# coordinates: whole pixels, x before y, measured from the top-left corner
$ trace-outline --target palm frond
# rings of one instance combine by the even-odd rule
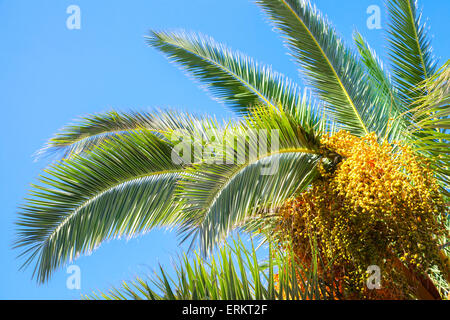
[[[418,87],[422,82],[434,74],[436,65],[433,55],[430,41],[427,30],[427,25],[422,22],[422,13],[418,6],[417,0],[390,0],[385,2],[388,10],[389,22],[388,29],[389,53],[393,71],[394,79],[405,103],[409,105],[422,95]]]
[[[157,226],[172,226],[179,218],[173,195],[174,187],[183,168],[172,161],[172,145],[147,131],[134,131],[125,136],[120,136],[106,142],[83,156],[75,156],[52,165],[40,179],[40,184],[34,186],[30,197],[22,208],[17,223],[17,238],[14,246],[21,249],[21,255],[25,258],[24,267],[35,261],[34,275],[39,282],[45,282],[60,265],[94,249],[106,239],[117,238],[123,236],[131,237]]]
[[[124,112],[111,111],[109,112],[89,115],[81,118],[73,124],[68,125],[63,128],[52,138],[47,142],[45,146],[36,153],[37,157],[53,154],[55,154],[63,158],[69,158],[73,155],[85,153],[104,142],[118,136],[129,134],[132,130],[149,130],[156,134],[160,133],[163,134],[175,130],[185,130],[189,132],[200,125],[205,119],[201,117],[193,116],[186,113],[177,112],[169,110],[154,110],[150,112],[136,112],[138,111]]]
[[[209,195],[208,202],[204,204],[205,210],[200,214],[196,214],[194,219],[200,219],[199,223],[188,227],[193,228],[204,253],[224,238],[235,228],[244,224],[248,218],[270,208],[275,208],[297,191],[305,188],[317,174],[316,167],[320,158],[316,155],[306,154],[300,152],[273,155],[248,165],[233,173],[225,170],[221,171],[218,167],[211,166],[207,168],[202,168],[202,173],[195,176],[197,183],[189,186],[189,192],[198,194],[197,198],[192,197],[188,203],[192,208],[198,206],[204,197],[201,193]],[[273,175],[261,175],[263,168],[272,165],[277,162],[278,169]],[[184,195],[188,194],[187,182],[184,182]],[[211,198],[211,190],[215,191],[213,200]],[[211,184],[211,179],[216,180]],[[214,186],[214,189],[207,189]],[[186,219],[189,223],[192,221]]]
[[[326,132],[332,131],[331,127],[331,121],[324,112],[323,105],[313,100],[308,90],[304,90],[304,93],[295,112],[285,112],[282,106],[272,107],[256,107],[248,114],[244,118],[243,122],[245,130],[277,130],[281,132],[280,136],[282,144],[287,147],[295,145],[297,147],[301,146],[316,150],[320,143],[321,136]]]
[[[386,111],[387,105],[377,103],[377,92],[370,87],[367,81],[367,76],[364,69],[353,52],[347,48],[329,23],[309,1],[299,0],[258,0],[257,2],[268,15],[273,22],[276,30],[282,33],[286,43],[296,61],[303,69],[307,81],[322,100],[327,102],[327,110],[334,120],[338,122],[342,128],[356,135],[363,135],[369,132],[374,132],[381,135],[388,122]]]
[[[187,255],[183,255],[175,265],[175,278],[171,278],[161,265],[158,273],[144,278],[138,277],[132,281],[124,281],[119,288],[112,288],[105,292],[94,292],[83,297],[87,299],[124,300],[128,299],[143,300],[269,300],[282,299],[291,300],[332,299],[333,295],[318,278],[314,267],[315,261],[312,266],[303,266],[296,263],[293,255],[273,248],[269,245],[268,260],[261,261],[258,253],[252,245],[251,249],[246,248],[241,240],[234,240],[232,244],[227,244],[207,260],[197,253],[191,261]],[[304,283],[303,288],[298,283]]]
[[[450,59],[436,72],[418,86],[421,91],[425,93],[415,101],[414,105],[417,106],[414,109],[410,110],[411,116],[411,120],[416,127],[422,129],[427,129],[450,130],[449,110],[450,100]]]
[[[183,214],[183,227],[179,229],[185,240],[191,237],[192,243],[198,241],[204,254],[210,250],[232,230],[245,225],[252,216],[257,215],[261,218],[260,212],[265,210],[270,206],[276,206],[297,190],[304,188],[317,174],[315,169],[322,156],[320,145],[321,125],[319,119],[311,120],[308,126],[307,118],[303,117],[305,128],[299,125],[295,114],[285,113],[281,108],[260,107],[253,110],[239,126],[225,130],[217,145],[209,144],[215,151],[224,148],[225,157],[221,158],[214,154],[215,162],[205,158],[203,162],[188,168],[180,181],[177,193],[184,205]],[[223,155],[221,151],[216,153]]]
[[[299,90],[296,85],[282,75],[271,70],[271,68],[260,64],[238,52],[234,52],[209,37],[181,32],[157,32],[153,31],[148,38],[148,43],[167,55],[170,60],[178,64],[197,80],[203,83],[204,87],[219,101],[228,105],[238,112],[245,114],[255,106],[263,104],[272,107],[280,104],[288,112],[296,109],[300,101]]]
[[[391,77],[383,65],[382,61],[378,58],[375,52],[359,32],[354,32],[354,40],[357,46],[361,59],[367,70],[369,75],[368,79],[370,86],[376,90],[379,93],[377,99],[381,102],[376,102],[390,106],[383,111],[388,112],[383,116],[389,118],[389,122],[385,129],[386,131],[383,136],[387,137],[389,141],[400,140],[406,136],[406,125],[403,114],[407,109],[400,97],[391,79]]]
[[[448,186],[450,182],[450,169],[448,165],[450,162],[450,119],[449,121],[450,109],[450,61],[447,61],[435,74],[420,84],[419,90],[425,93],[414,102],[415,107],[410,109],[410,129],[414,136],[413,147],[420,153],[424,155],[430,160],[436,174],[444,190],[448,195]]]

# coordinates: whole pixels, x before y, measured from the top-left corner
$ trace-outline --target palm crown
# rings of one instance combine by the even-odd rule
[[[208,92],[241,115],[235,122],[221,123],[209,116],[197,117],[172,111],[138,112],[112,112],[87,116],[74,125],[67,126],[50,140],[41,153],[55,152],[61,159],[47,168],[21,210],[18,225],[16,244],[25,260],[24,265],[34,264],[36,279],[40,282],[48,281],[54,271],[63,264],[91,251],[108,239],[139,234],[160,226],[175,227],[184,241],[189,240],[205,253],[237,227],[251,234],[259,230],[271,234],[274,216],[268,208],[276,208],[288,198],[303,191],[319,176],[318,165],[325,162],[332,167],[341,156],[321,146],[320,137],[342,129],[361,137],[373,132],[380,140],[405,142],[430,160],[444,195],[448,184],[448,132],[448,63],[439,69],[432,55],[430,43],[416,2],[412,0],[396,0],[386,1],[390,22],[387,30],[391,75],[359,32],[354,34],[357,53],[348,48],[330,24],[311,3],[300,0],[257,0],[258,4],[271,20],[276,30],[281,33],[290,52],[312,90],[312,94],[303,93],[295,83],[271,69],[204,36],[182,32],[151,32],[147,39],[149,45],[159,50],[202,84]],[[190,164],[173,160],[173,151],[176,144],[171,138],[175,132],[181,132],[199,142],[202,150],[216,147],[221,138],[244,136],[248,130],[279,130],[279,147],[254,157],[248,157],[241,163],[214,163],[205,158]],[[158,296],[145,282],[138,282],[134,288],[150,299]],[[260,175],[261,168],[275,161],[279,163],[277,171],[270,175]],[[256,297],[274,297],[269,291]],[[245,135],[245,143],[252,144],[252,140]],[[232,142],[233,153],[240,147]],[[124,297],[118,290],[113,297]],[[166,284],[164,272],[160,283]]]

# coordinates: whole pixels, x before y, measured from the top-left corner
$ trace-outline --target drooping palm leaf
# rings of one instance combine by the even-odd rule
[[[160,139],[147,131],[136,131],[106,142],[83,157],[77,156],[52,165],[40,179],[40,185],[35,185],[30,197],[22,208],[18,222],[16,246],[22,249],[21,255],[25,257],[24,267],[34,261],[35,265],[34,273],[40,283],[48,280],[54,270],[62,264],[75,258],[79,255],[94,250],[103,240],[125,236],[130,237],[156,226],[171,226],[178,220],[178,211],[174,204],[173,190],[182,168],[171,160],[172,145],[168,142]]]
[[[37,152],[37,156],[39,156],[55,153],[59,155],[63,158],[68,158],[73,155],[80,154],[91,150],[105,141],[118,136],[128,134],[134,130],[148,130],[155,133],[166,133],[172,130],[185,130],[190,132],[199,127],[205,119],[180,112],[160,110],[154,110],[151,112],[139,112],[135,111],[129,112],[122,112],[112,111],[104,113],[88,115],[80,119],[73,124],[64,127],[52,138],[48,142],[42,149]]]
[[[185,235],[185,239],[191,236],[200,243],[203,253],[209,250],[232,230],[237,227],[242,226],[253,216],[258,214],[269,206],[276,206],[296,191],[305,187],[317,173],[315,169],[321,156],[319,137],[319,131],[312,130],[306,131],[295,122],[295,116],[276,109],[258,108],[247,117],[247,125],[224,133],[225,145],[234,145],[235,156],[232,164],[202,163],[187,170],[180,181],[179,196],[184,202],[183,216],[184,226],[181,230]],[[267,140],[266,150],[257,149],[261,144],[260,130],[268,130],[263,138]],[[277,141],[273,140],[272,133],[277,133]]]
[[[390,58],[393,68],[393,73],[395,81],[405,103],[409,105],[415,101],[422,93],[418,88],[419,84],[434,74],[436,65],[432,52],[430,41],[427,32],[427,25],[422,22],[422,13],[419,8],[416,0],[390,0],[385,2],[388,10],[389,22],[387,31],[390,46],[389,51]]]
[[[208,91],[218,100],[227,104],[240,113],[247,113],[251,108],[262,104],[274,107],[280,104],[286,111],[295,110],[300,100],[299,91],[296,85],[282,75],[271,70],[271,68],[260,64],[238,52],[234,52],[209,37],[181,32],[157,32],[153,31],[148,38],[148,43],[152,46],[165,53],[170,60],[178,64],[196,79],[201,82]]]
[[[184,219],[188,222],[185,228],[200,243],[202,252],[207,252],[217,243],[222,240],[234,229],[244,224],[250,216],[261,213],[261,209],[269,207],[273,208],[280,204],[297,190],[306,187],[317,174],[316,167],[320,158],[316,155],[306,154],[300,151],[290,153],[276,154],[246,165],[242,167],[233,166],[228,168],[224,165],[204,165],[199,168],[188,177],[184,177],[182,194],[188,208],[189,215]],[[263,168],[277,164],[277,169],[273,175],[262,175]]]

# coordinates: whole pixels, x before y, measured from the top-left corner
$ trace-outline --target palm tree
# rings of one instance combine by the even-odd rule
[[[302,75],[312,90],[312,94],[303,93],[296,84],[284,76],[240,53],[231,50],[206,36],[182,32],[151,32],[147,39],[150,46],[160,51],[203,85],[210,94],[239,114],[239,119],[222,123],[209,116],[198,117],[173,111],[135,112],[111,112],[87,116],[57,133],[39,153],[54,153],[61,159],[47,168],[21,209],[15,245],[24,259],[24,266],[34,265],[34,278],[41,283],[46,282],[59,267],[81,255],[91,252],[107,239],[134,236],[162,226],[177,229],[183,241],[187,240],[202,253],[191,264],[186,257],[180,261],[177,281],[170,282],[161,268],[161,277],[148,281],[140,279],[119,289],[114,289],[104,297],[119,298],[274,298],[305,297],[305,288],[297,287],[290,268],[293,260],[280,253],[272,255],[269,261],[278,261],[280,268],[277,282],[272,268],[259,269],[254,252],[228,247],[205,269],[204,257],[233,230],[238,229],[251,235],[258,234],[270,242],[277,216],[271,209],[281,206],[288,198],[301,193],[320,177],[319,164],[335,167],[342,160],[341,156],[321,145],[321,137],[343,129],[358,138],[372,133],[388,142],[401,141],[412,147],[416,153],[429,159],[444,196],[448,197],[448,88],[449,62],[438,70],[417,2],[410,0],[390,0],[386,3],[390,22],[387,31],[392,76],[358,31],[354,35],[357,53],[350,49],[314,5],[302,0],[258,0],[257,3],[268,16],[300,68]],[[174,159],[173,151],[179,141],[172,140],[174,133],[181,132],[197,143],[200,150],[217,150],[218,137],[242,137],[250,145],[255,142],[244,134],[250,130],[279,130],[279,147],[254,157],[247,155],[242,163],[221,164],[202,159],[189,163]],[[260,175],[261,168],[275,162],[280,165],[273,175]],[[438,272],[432,277],[435,285],[444,288],[448,284]],[[325,297],[320,289],[307,297]],[[226,259],[234,249],[238,259]],[[232,141],[233,156],[240,147]],[[305,276],[314,279],[313,267]],[[245,270],[250,270],[253,278],[245,278]],[[155,292],[150,285],[155,285],[162,293]],[[222,278],[225,269],[231,278]],[[215,280],[223,285],[215,290]],[[448,258],[449,252],[447,248],[442,257]],[[192,281],[201,277],[201,285]],[[261,280],[259,272],[265,276],[266,281]]]

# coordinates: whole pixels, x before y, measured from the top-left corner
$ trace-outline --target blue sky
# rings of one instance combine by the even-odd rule
[[[47,161],[34,162],[32,156],[60,127],[83,115],[115,109],[122,110],[167,107],[225,117],[232,114],[214,101],[156,51],[146,46],[143,36],[151,29],[187,29],[210,35],[217,40],[245,53],[300,82],[296,68],[287,55],[279,36],[273,32],[257,6],[249,0],[174,0],[170,1],[126,0],[57,0],[0,0],[0,36],[2,40],[0,54],[0,106],[3,116],[0,138],[1,198],[2,208],[0,216],[0,299],[72,299],[97,288],[107,288],[157,267],[157,263],[170,264],[170,258],[182,250],[174,234],[164,230],[156,231],[130,241],[116,240],[106,243],[90,256],[82,257],[74,263],[81,268],[81,290],[66,289],[66,268],[59,270],[48,284],[39,286],[31,279],[31,270],[18,271],[20,262],[11,248],[17,209],[30,186]],[[381,56],[386,56],[383,30],[368,30],[366,9],[371,5],[379,5],[383,12],[381,27],[386,27],[383,0],[315,0],[316,4],[332,21],[346,41],[350,44],[352,32],[356,27],[366,37]],[[441,62],[449,59],[448,14],[450,10],[450,0],[421,0],[425,16],[429,17],[434,50]],[[81,8],[81,30],[69,30],[66,26],[66,8],[73,4]]]

